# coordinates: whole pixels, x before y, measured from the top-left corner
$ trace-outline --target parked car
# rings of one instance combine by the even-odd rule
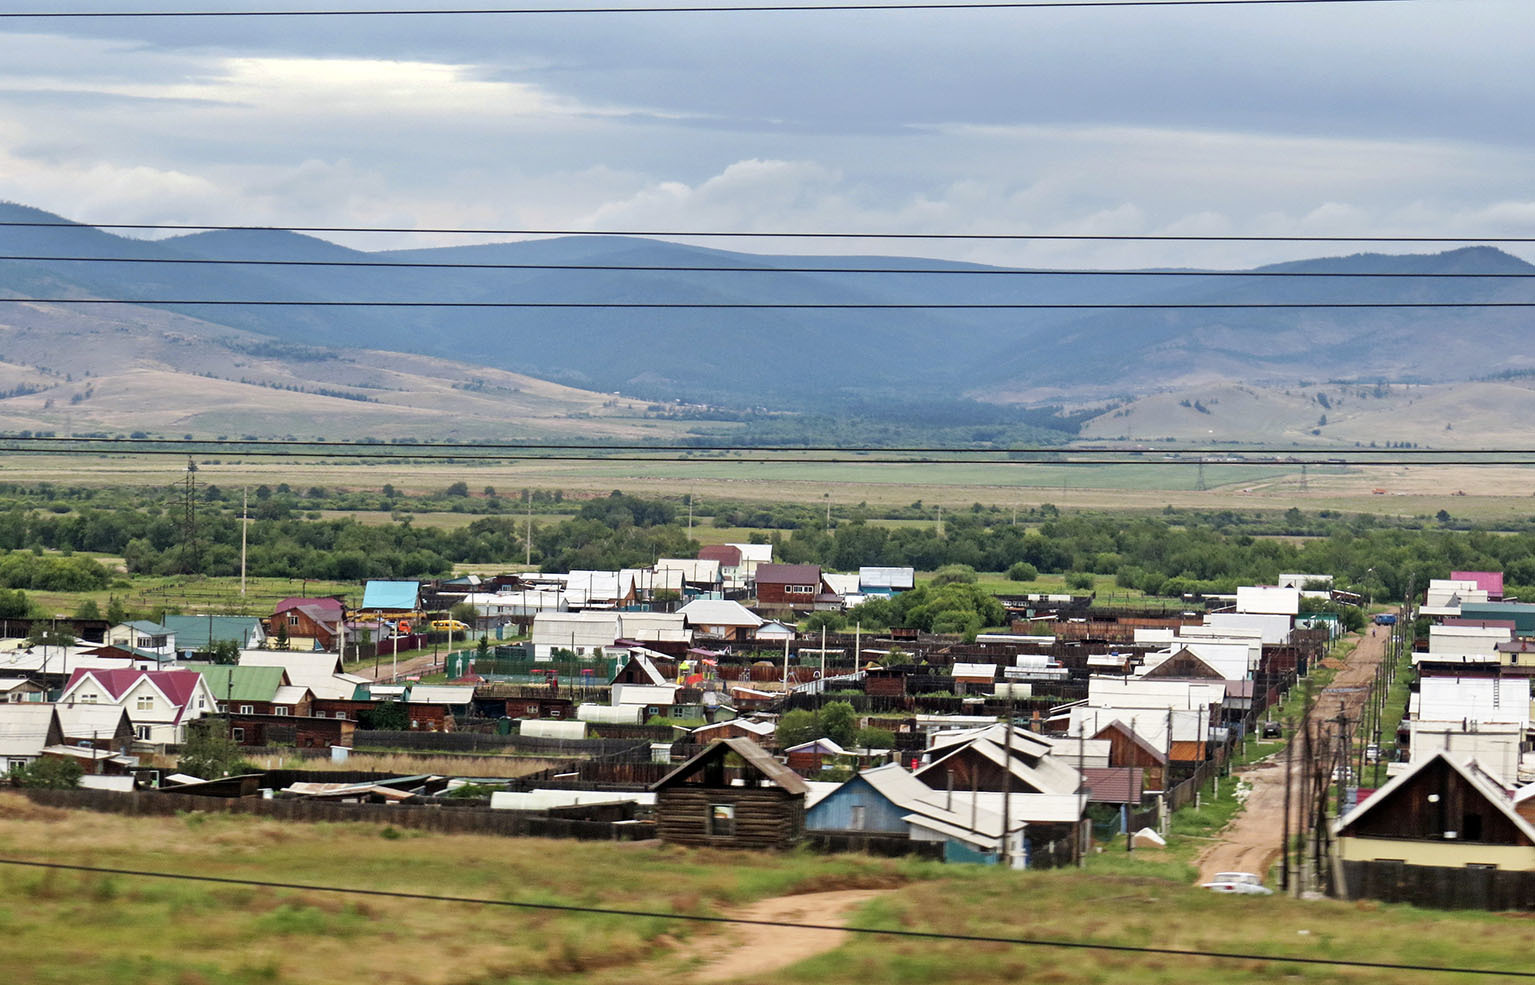
[[[1257,874],[1242,872],[1224,872],[1216,874],[1213,881],[1201,885],[1205,888],[1215,892],[1245,895],[1273,895],[1273,890],[1262,885],[1261,879]]]
[[[456,633],[466,633],[470,630],[469,626],[461,621],[454,619],[440,619],[432,621],[431,626],[432,630],[437,631],[450,631]]]
[[[1283,727],[1280,722],[1271,720],[1262,722],[1260,734],[1261,738],[1277,738],[1282,737],[1283,731]]]

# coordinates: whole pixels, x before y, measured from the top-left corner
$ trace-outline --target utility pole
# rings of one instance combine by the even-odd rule
[[[243,599],[246,593],[248,508],[248,486],[242,492],[241,539],[241,582],[240,593]]]
[[[525,565],[531,567],[532,528],[531,489],[525,489],[526,511],[525,552]]]
[[[1201,457],[1197,464],[1196,491],[1207,491],[1207,487],[1205,471],[1205,460]]]
[[[1292,807],[1291,797],[1294,751],[1294,739],[1293,722],[1287,718],[1285,725],[1289,738],[1285,745],[1284,753],[1285,761],[1285,777],[1281,863],[1281,892],[1288,894],[1291,882],[1290,876],[1291,860],[1290,830]]]
[[[1011,869],[1010,808],[1013,728],[1014,710],[1012,700],[1011,684],[1007,684],[1008,690],[1008,710],[1005,725],[1004,747],[1005,751],[1002,781],[1003,787],[1001,861],[1004,869]]]

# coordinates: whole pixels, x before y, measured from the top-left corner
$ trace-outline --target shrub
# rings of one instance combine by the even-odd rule
[[[1010,566],[1007,571],[1007,576],[1011,581],[1022,582],[1032,582],[1038,578],[1039,572],[1035,566],[1026,562],[1020,561]]]

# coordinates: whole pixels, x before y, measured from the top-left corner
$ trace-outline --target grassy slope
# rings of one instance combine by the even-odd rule
[[[1138,853],[1133,868],[1097,864],[1090,870],[1025,873],[862,858],[696,852],[656,846],[439,836],[348,825],[297,825],[234,817],[134,818],[43,810],[9,793],[0,797],[0,853],[7,857],[453,895],[711,913],[755,898],[821,889],[901,886],[866,907],[858,919],[864,926],[1281,954],[1522,968],[1535,941],[1535,924],[1498,915],[1433,913],[1403,907],[1214,896],[1192,887],[1176,860]],[[74,874],[0,867],[0,918],[17,947],[8,959],[8,978],[18,983],[376,982],[381,983],[581,982],[609,985],[645,980],[683,980],[665,942],[709,930],[671,920],[579,915]],[[838,950],[773,975],[773,981],[860,985],[909,982],[1236,983],[1288,980],[1425,984],[1443,977],[1297,966],[1277,958],[1238,962],[949,942],[855,938]],[[736,928],[719,932],[723,941],[772,931]]]

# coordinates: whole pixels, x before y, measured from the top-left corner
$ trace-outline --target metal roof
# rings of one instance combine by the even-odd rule
[[[697,772],[710,760],[732,752],[740,756],[748,766],[770,782],[791,794],[804,796],[810,792],[805,780],[774,758],[752,739],[738,737],[718,740],[653,784],[649,789],[656,791],[678,784]]]
[[[218,701],[223,702],[270,702],[277,691],[284,683],[286,672],[281,666],[246,666],[231,665],[202,667],[197,668]]]
[[[362,609],[399,610],[411,611],[416,609],[419,592],[419,581],[370,581],[365,584]]]

